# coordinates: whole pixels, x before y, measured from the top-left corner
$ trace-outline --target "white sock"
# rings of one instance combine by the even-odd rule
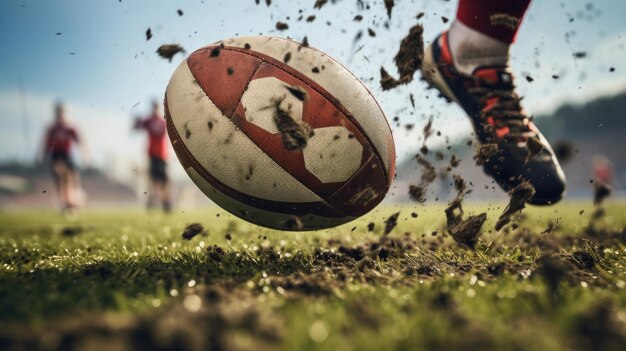
[[[455,19],[448,32],[448,40],[455,67],[461,73],[467,75],[472,75],[475,69],[480,66],[499,65],[507,65],[509,58],[509,51],[510,45],[479,32],[469,27]]]

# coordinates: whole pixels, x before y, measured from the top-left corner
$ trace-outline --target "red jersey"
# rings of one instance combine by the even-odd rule
[[[58,153],[69,154],[73,143],[79,143],[79,137],[77,131],[71,126],[65,123],[55,122],[47,129],[45,143],[45,150],[47,154]]]
[[[166,123],[163,117],[157,114],[154,114],[138,121],[135,125],[135,129],[142,129],[146,131],[149,139],[148,148],[148,155],[151,157],[155,157],[164,160],[167,158],[166,128]]]

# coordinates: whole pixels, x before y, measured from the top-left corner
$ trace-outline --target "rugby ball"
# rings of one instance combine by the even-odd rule
[[[169,137],[179,160],[194,183],[214,202],[232,214],[258,225],[281,230],[313,230],[337,226],[364,215],[382,201],[389,188],[395,172],[395,152],[392,134],[384,114],[374,97],[358,79],[339,63],[324,53],[305,44],[286,39],[267,36],[230,38],[199,49],[188,56],[173,73],[165,93],[165,112]]]

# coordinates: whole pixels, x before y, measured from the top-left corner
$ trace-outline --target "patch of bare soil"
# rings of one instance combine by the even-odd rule
[[[270,350],[276,348],[283,336],[284,324],[275,314],[270,314],[268,309],[260,305],[251,293],[241,289],[227,289],[217,286],[209,286],[186,291],[183,297],[153,313],[143,316],[113,315],[98,313],[62,319],[51,325],[45,330],[17,328],[4,328],[0,333],[0,344],[11,350],[23,349],[42,350],[88,350],[92,349],[109,350]],[[244,340],[254,340],[250,343]]]

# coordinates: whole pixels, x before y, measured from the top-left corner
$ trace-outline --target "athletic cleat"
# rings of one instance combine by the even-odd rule
[[[476,68],[472,76],[460,74],[454,66],[446,32],[441,35],[426,49],[421,69],[423,77],[428,84],[437,88],[446,100],[459,104],[471,119],[478,139],[481,144],[497,144],[498,150],[496,155],[485,160],[483,165],[485,173],[491,176],[504,190],[508,191],[525,180],[529,181],[535,189],[535,194],[529,202],[536,205],[552,204],[560,200],[564,195],[566,183],[565,176],[550,145],[520,105],[522,99],[515,91],[514,79],[507,66],[488,66]]]

